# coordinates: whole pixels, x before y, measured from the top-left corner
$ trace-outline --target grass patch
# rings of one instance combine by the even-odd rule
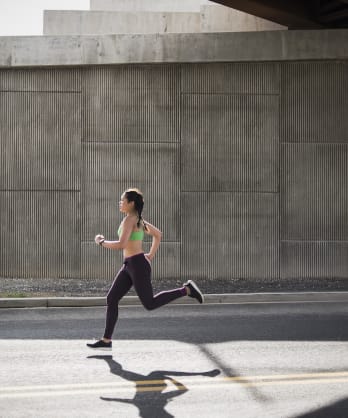
[[[0,298],[26,298],[28,295],[22,292],[0,292]]]

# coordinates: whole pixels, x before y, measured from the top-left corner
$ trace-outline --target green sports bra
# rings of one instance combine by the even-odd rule
[[[144,231],[142,230],[138,230],[140,231],[133,231],[130,236],[129,240],[132,241],[142,241],[144,237]],[[118,236],[120,237],[122,232],[122,228],[121,225],[118,229]]]

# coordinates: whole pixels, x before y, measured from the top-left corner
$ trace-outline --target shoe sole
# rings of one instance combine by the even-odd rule
[[[203,294],[195,283],[194,281],[190,280],[186,283],[190,283],[193,288],[198,292],[202,299],[202,302],[200,303],[204,303],[204,296]]]
[[[86,346],[89,348],[93,350],[109,351],[112,351],[112,347],[94,347]]]

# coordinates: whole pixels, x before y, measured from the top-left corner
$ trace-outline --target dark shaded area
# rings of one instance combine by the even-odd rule
[[[173,340],[196,344],[214,343],[243,340],[308,341],[348,341],[348,309],[345,303],[327,303],[323,304],[309,303],[295,304],[212,305],[172,305],[149,312],[141,307],[121,308],[119,321],[116,327],[114,338],[120,340],[124,339],[145,340]],[[104,328],[105,320],[105,308],[86,308],[64,309],[55,308],[30,310],[8,310],[0,312],[0,338],[43,339],[88,339],[100,336]]]
[[[286,26],[290,29],[309,29],[332,28],[348,28],[348,4],[347,0],[308,0],[304,1],[300,0],[212,0],[218,3]]]
[[[304,414],[296,417],[297,418],[348,418],[348,398],[336,402],[332,404],[318,409]]]

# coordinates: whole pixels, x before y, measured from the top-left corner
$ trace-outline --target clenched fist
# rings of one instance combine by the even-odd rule
[[[98,245],[102,244],[100,243],[102,242],[106,239],[105,238],[103,235],[99,234],[95,236],[95,243]]]

